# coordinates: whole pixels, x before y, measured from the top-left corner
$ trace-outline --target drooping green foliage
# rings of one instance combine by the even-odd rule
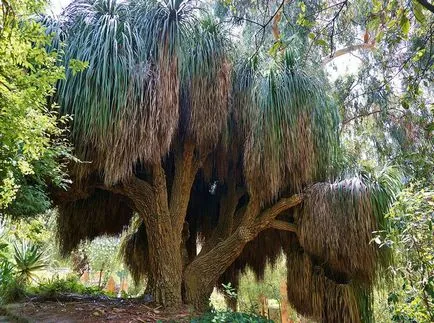
[[[296,64],[294,54],[287,52],[283,58],[264,75],[258,74],[252,82],[250,92],[251,97],[246,107],[240,106],[235,109],[246,109],[243,115],[250,120],[241,120],[242,124],[251,124],[246,144],[245,171],[249,183],[255,183],[254,174],[258,171],[262,174],[267,174],[265,178],[266,182],[261,181],[260,186],[256,188],[258,193],[269,194],[264,197],[265,201],[277,196],[279,192],[286,189],[294,192],[298,192],[309,183],[321,179],[327,179],[330,175],[330,166],[333,156],[337,155],[338,137],[337,130],[339,119],[334,106],[321,88],[319,79],[307,75],[302,71],[303,67]]]
[[[180,113],[184,113],[185,120],[190,126],[184,125],[189,133],[194,133],[197,141],[206,133],[199,121],[208,120],[211,128],[217,120],[221,126],[213,131],[212,140],[215,145],[227,114],[228,106],[225,91],[219,84],[211,91],[217,73],[224,73],[219,82],[227,83],[229,70],[226,61],[225,42],[221,33],[212,22],[193,27],[194,16],[189,13],[190,4],[177,1],[163,3],[143,2],[119,3],[115,1],[90,1],[75,3],[67,8],[64,30],[69,36],[66,42],[65,57],[66,65],[72,59],[88,62],[88,68],[82,73],[75,73],[73,69],[68,69],[66,80],[60,85],[59,96],[64,111],[75,116],[73,124],[73,136],[81,142],[77,147],[78,155],[85,160],[92,160],[94,169],[104,170],[106,182],[115,182],[130,176],[136,162],[148,162],[157,160],[168,152],[179,125]],[[216,115],[197,115],[187,108],[184,112],[179,109],[181,91],[184,100],[200,106],[196,111],[211,111],[211,103],[221,102],[222,107]],[[208,104],[202,96],[200,92],[209,94]],[[204,77],[209,79],[208,83],[204,82]]]
[[[231,64],[229,55],[230,43],[224,29],[211,17],[206,17],[193,29],[190,37],[184,39],[183,52],[184,59],[181,66],[181,122],[187,124],[186,130],[186,136],[191,137],[203,149],[216,146],[219,141],[221,134],[226,128],[230,109],[229,103]]]
[[[375,237],[386,230],[385,214],[393,201],[392,197],[396,195],[396,190],[399,186],[400,180],[399,174],[394,168],[384,170],[376,177],[363,173],[355,177],[331,183],[316,183],[308,191],[308,196],[300,218],[300,243],[305,251],[316,258],[318,262],[325,264],[326,268],[326,274],[337,275],[334,279],[345,281],[353,281],[371,284],[378,281],[380,271],[390,266],[390,250],[385,246],[378,248]]]

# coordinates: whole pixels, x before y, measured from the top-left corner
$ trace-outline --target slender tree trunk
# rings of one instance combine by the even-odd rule
[[[99,274],[98,287],[101,288],[102,276],[103,271],[102,268],[99,272]]]

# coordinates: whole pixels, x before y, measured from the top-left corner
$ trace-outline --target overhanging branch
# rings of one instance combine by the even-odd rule
[[[256,225],[267,225],[273,220],[281,213],[298,205],[302,202],[303,198],[302,194],[296,194],[288,198],[282,198],[269,208],[263,211],[259,216],[256,221]]]

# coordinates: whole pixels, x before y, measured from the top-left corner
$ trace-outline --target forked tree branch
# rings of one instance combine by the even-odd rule
[[[258,211],[259,203],[255,203],[255,200],[249,202],[246,209],[243,219],[237,230],[244,241],[247,242],[253,239],[262,231],[266,229],[271,227],[270,224],[277,216],[283,212],[292,208],[298,205],[302,202],[303,198],[303,194],[295,194],[290,197],[286,198],[281,198],[274,204],[268,208],[262,211],[258,215]]]
[[[296,194],[288,198],[282,198],[269,208],[263,211],[255,221],[255,225],[260,227],[269,225],[271,221],[275,219],[281,213],[298,205],[302,202],[303,198],[302,194]]]
[[[356,115],[347,119],[342,121],[342,124],[343,126],[359,118],[366,117],[375,114],[383,112],[382,110],[373,110],[375,111],[370,111],[370,112],[358,115]]]
[[[241,253],[247,243],[255,238],[262,231],[270,227],[270,223],[282,212],[291,208],[301,203],[303,198],[302,195],[297,194],[287,198],[282,198],[269,208],[261,212],[259,216],[253,216],[253,221],[248,222],[247,219],[252,219],[251,214],[257,215],[259,204],[256,199],[251,200],[246,207],[244,218],[238,228],[228,237],[214,246],[207,252],[201,252],[187,267],[185,271],[186,280],[196,280],[199,276],[203,284],[211,286],[215,284],[214,277],[219,277],[235,260]],[[285,228],[289,227],[287,224]]]

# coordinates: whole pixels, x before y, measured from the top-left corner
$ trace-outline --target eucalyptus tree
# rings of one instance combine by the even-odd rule
[[[257,40],[249,43],[254,50],[274,53],[296,43],[303,52],[303,59],[318,66],[326,66],[330,72],[335,58],[345,55],[352,56],[350,70],[356,71],[347,76],[332,72],[334,78],[338,76],[332,91],[340,108],[343,135],[360,138],[353,152],[362,155],[369,149],[377,159],[402,165],[413,173],[422,173],[413,159],[422,148],[427,155],[432,152],[433,115],[432,110],[434,58],[434,19],[433,6],[429,1],[365,0],[343,1],[326,0],[312,1],[257,1],[253,4],[243,0],[218,1],[216,5],[221,16],[244,25],[245,37]]]
[[[384,171],[377,177],[354,171],[339,172],[339,123],[338,110],[324,89],[323,80],[308,72],[308,66],[299,65],[295,51],[280,52],[274,59],[243,59],[236,49],[223,25],[193,6],[191,2],[171,1],[161,2],[143,1],[87,0],[73,3],[66,10],[58,27],[65,40],[64,59],[66,67],[72,59],[85,62],[88,67],[80,73],[68,68],[65,79],[58,86],[58,97],[63,113],[72,115],[71,138],[80,161],[70,166],[73,182],[67,192],[54,192],[53,196],[59,208],[58,234],[63,253],[71,252],[82,240],[121,232],[137,213],[123,246],[124,259],[136,280],[147,279],[147,291],[158,302],[171,307],[185,302],[204,309],[213,288],[221,281],[235,283],[240,271],[251,266],[260,278],[267,261],[273,261],[283,251],[287,254],[288,280],[299,280],[288,297],[298,310],[309,316],[327,321],[360,321],[360,315],[369,309],[364,301],[387,259],[387,253],[371,243],[372,233],[386,225],[383,214],[391,200],[394,177]]]

